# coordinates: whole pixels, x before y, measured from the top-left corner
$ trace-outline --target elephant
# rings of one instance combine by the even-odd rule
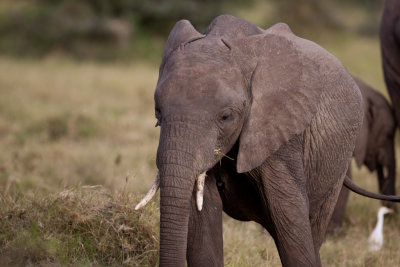
[[[400,126],[400,1],[396,0],[386,0],[385,6],[381,20],[380,31],[380,39],[382,62],[383,72],[387,90],[390,96],[395,114],[396,124]]]
[[[377,175],[379,187],[379,192],[385,195],[395,195],[396,167],[394,141],[395,136],[396,124],[394,113],[391,106],[384,96],[359,79],[355,77],[353,77],[360,90],[363,99],[364,115],[363,123],[359,134],[357,138],[353,155],[358,169],[364,164],[371,172],[377,170]],[[344,218],[349,192],[347,188],[343,187],[340,194],[328,228],[329,232],[333,232],[341,226]],[[382,204],[390,208],[395,208],[394,203],[384,201]],[[350,173],[347,174],[350,178]]]
[[[352,155],[363,116],[361,95],[356,84],[339,60],[315,43],[295,36],[286,24],[280,23],[264,30],[244,20],[228,15],[221,15],[214,19],[203,34],[199,33],[188,20],[178,21],[170,33],[163,52],[154,96],[156,125],[161,127],[156,159],[158,174],[149,192],[134,209],[138,209],[147,203],[160,187],[160,236],[159,265],[184,267],[187,260],[188,266],[223,266],[222,210],[236,220],[257,222],[267,230],[275,241],[283,266],[321,266],[319,250],[339,193],[343,184],[355,192],[373,197],[384,197],[364,191],[345,177]]]

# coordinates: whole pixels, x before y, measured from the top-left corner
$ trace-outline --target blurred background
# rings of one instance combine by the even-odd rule
[[[388,97],[382,75],[378,33],[384,0],[220,0],[0,0],[0,253],[8,257],[0,257],[0,262],[17,265],[58,266],[79,264],[83,266],[114,265],[153,266],[157,259],[157,238],[158,208],[157,199],[145,213],[134,213],[133,207],[150,186],[156,174],[155,157],[158,142],[159,128],[155,128],[153,96],[163,47],[174,24],[181,19],[188,19],[202,33],[214,17],[221,14],[231,14],[249,21],[265,29],[278,22],[286,22],[296,35],[316,42],[339,58],[348,70]],[[385,228],[385,248],[378,254],[368,254],[366,240],[376,221],[376,212],[381,202],[351,194],[344,229],[345,235],[338,238],[328,238],[321,250],[323,266],[400,266],[400,225],[396,216],[389,218],[389,224]],[[273,241],[254,224],[245,224],[224,218],[225,264],[229,266],[279,266],[279,259]],[[355,183],[377,193],[377,177],[363,168],[354,172]],[[95,189],[98,184],[114,202],[100,194],[81,190]],[[119,222],[119,226],[103,229],[104,217],[112,224]],[[106,236],[103,231],[116,228],[116,232]],[[134,228],[139,222],[148,224],[146,228]],[[110,204],[120,213],[109,213]],[[48,209],[52,210],[51,216],[46,215]],[[155,246],[150,249],[146,246],[151,243]]]
[[[42,57],[55,54],[70,56],[77,59],[116,60],[148,59],[158,60],[160,51],[170,30],[177,21],[183,18],[190,20],[200,32],[204,31],[212,19],[218,15],[226,13],[242,17],[264,28],[280,21],[288,23],[296,34],[315,39],[323,39],[334,33],[370,36],[376,37],[383,0],[327,0],[322,2],[315,0],[266,0],[235,0],[231,1],[193,0],[188,1],[180,0],[114,0],[2,0],[0,6],[0,47],[2,54],[19,56]]]

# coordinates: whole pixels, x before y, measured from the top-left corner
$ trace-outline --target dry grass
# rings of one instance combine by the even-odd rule
[[[65,189],[59,193],[42,196],[12,198],[8,196],[1,196],[0,223],[0,261],[2,266],[80,266],[153,266],[157,263],[158,245],[157,216],[158,210],[155,204],[150,205],[146,210],[139,212],[134,212],[133,208],[137,198],[128,193],[124,190],[117,194],[111,194],[100,186],[85,186],[85,187]]]
[[[157,67],[138,62],[127,64],[109,64],[79,63],[57,58],[35,61],[0,58],[0,246],[1,262],[40,266],[80,265],[85,266],[134,264],[152,266],[156,259],[158,210],[156,202],[139,214],[133,210],[138,198],[127,193],[142,194],[150,187],[155,175],[155,157],[159,128],[154,128],[153,93],[157,77]],[[351,194],[343,236],[327,239],[320,251],[324,266],[398,266],[400,262],[400,227],[397,215],[390,218],[385,226],[385,246],[379,253],[368,253],[366,244],[368,236],[374,226],[379,202]],[[279,266],[280,262],[273,240],[255,224],[239,222],[224,218],[224,236],[225,262],[227,266]],[[340,58],[351,72],[383,91],[378,41],[366,38],[354,40],[346,36],[341,36],[321,44]],[[355,182],[373,191],[377,188],[375,176],[364,169],[355,172]],[[99,185],[104,186],[100,188],[86,188],[81,186]],[[129,178],[127,185],[125,179],[128,174]]]
[[[28,190],[53,190],[67,185],[88,184],[102,184],[114,189],[124,183],[125,175],[130,174],[134,178],[129,182],[130,189],[136,192],[143,192],[151,185],[151,181],[155,174],[155,158],[158,130],[154,128],[153,94],[157,73],[154,68],[143,64],[121,65],[99,65],[88,63],[74,63],[66,60],[50,59],[42,62],[28,61],[15,61],[2,58],[0,62],[0,145],[2,149],[0,156],[0,183],[16,183]]]

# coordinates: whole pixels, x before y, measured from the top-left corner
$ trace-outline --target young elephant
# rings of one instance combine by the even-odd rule
[[[216,18],[210,25],[204,35],[198,33],[187,20],[179,21],[171,32],[164,50],[155,95],[155,112],[161,130],[156,163],[159,171],[153,189],[137,207],[143,206],[160,186],[160,266],[185,266],[186,258],[189,266],[223,266],[222,223],[222,210],[234,218],[245,221],[253,220],[265,227],[274,239],[284,266],[320,266],[319,250],[333,210],[343,183],[360,193],[367,194],[353,184],[345,175],[354,149],[356,137],[361,127],[363,112],[360,92],[352,77],[335,57],[314,43],[295,36],[286,24],[278,24],[266,30],[232,16],[224,15]]]
[[[379,188],[379,192],[385,195],[395,195],[396,166],[394,144],[396,125],[393,110],[385,97],[357,78],[354,78],[361,92],[363,98],[364,114],[364,118],[362,127],[357,139],[354,154],[355,162],[360,169],[363,164],[371,171],[377,170]],[[329,227],[330,232],[341,226],[343,221],[349,192],[347,188],[343,187],[339,196]],[[393,208],[394,203],[388,202],[382,202],[385,206]]]

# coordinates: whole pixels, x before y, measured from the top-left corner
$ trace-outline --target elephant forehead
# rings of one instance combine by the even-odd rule
[[[216,40],[211,38],[211,41],[207,40],[200,40],[182,47],[174,52],[168,59],[165,64],[165,68],[166,72],[179,72],[185,70],[190,70],[197,73],[208,72],[212,71],[217,72],[223,72],[227,70],[233,71],[236,67],[234,63],[234,59],[231,53],[227,50],[226,46],[220,44],[220,39],[218,44],[215,44]]]
[[[207,73],[195,75],[191,75],[191,71],[183,71],[178,74],[170,76],[157,86],[156,92],[156,96],[164,100],[172,101],[175,100],[182,102],[183,101],[196,102],[200,101],[208,102],[212,101],[214,104],[219,101],[233,99],[240,96],[243,89],[241,89],[241,83],[232,78],[222,77],[214,73]]]
[[[230,54],[220,53],[211,47],[207,50],[190,49],[185,49],[185,51],[178,51],[168,59],[165,65],[164,70],[160,75],[158,84],[167,84],[171,81],[181,84],[189,83],[190,84],[197,83],[195,84],[199,89],[201,88],[206,89],[205,85],[212,83],[221,83],[232,84],[240,82],[241,76],[240,70],[233,58]]]
[[[196,107],[206,109],[211,112],[224,106],[229,105],[234,105],[234,103],[242,101],[245,96],[240,77],[226,70],[214,71],[206,69],[192,68],[181,68],[174,72],[170,72],[157,86],[155,94],[155,98],[158,105],[165,111],[172,109],[192,109]]]

